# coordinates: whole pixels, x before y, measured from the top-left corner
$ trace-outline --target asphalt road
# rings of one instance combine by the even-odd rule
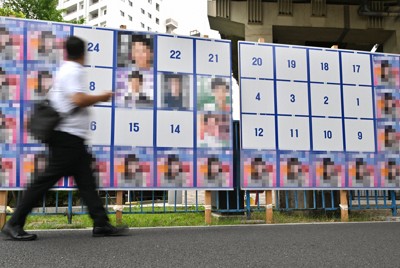
[[[91,230],[36,231],[39,237],[37,241],[21,242],[5,240],[2,236],[0,242],[0,266],[5,268],[14,267],[124,267],[400,267],[400,223],[392,222],[382,222],[378,223],[342,223],[320,224],[268,225],[257,225],[209,227],[159,228],[131,229],[128,237],[109,237],[95,238],[91,237]]]

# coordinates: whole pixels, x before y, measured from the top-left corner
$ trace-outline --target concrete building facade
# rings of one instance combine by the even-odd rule
[[[165,18],[162,17],[162,0],[59,0],[58,8],[65,10],[64,17],[65,20],[76,20],[84,18],[86,26],[87,25],[111,28],[118,28],[122,25],[126,25],[127,29],[138,31],[142,31],[165,32]]]
[[[390,53],[400,53],[400,0],[382,0],[378,1],[366,0],[208,0],[208,12],[211,28],[219,31],[225,38],[233,34],[238,39],[256,41],[260,38],[264,38],[265,42],[327,47],[337,45],[341,48],[359,50],[370,50],[375,44],[379,44],[379,51]]]

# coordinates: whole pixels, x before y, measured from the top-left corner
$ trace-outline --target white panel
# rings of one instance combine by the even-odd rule
[[[112,69],[98,68],[85,68],[86,74],[86,84],[91,94],[100,94],[105,92],[106,91],[112,91]],[[107,102],[102,102],[98,104],[105,105],[111,105],[111,100]]]
[[[157,111],[157,147],[170,147],[189,148],[193,147],[193,112],[171,111]]]
[[[368,87],[345,86],[343,87],[344,101],[344,117],[368,118],[373,118],[373,109],[372,92],[372,88]]]
[[[360,85],[358,84],[367,85],[371,85],[372,80],[371,77],[371,70],[370,55],[365,54],[347,53],[342,53],[342,61],[343,83],[346,84],[353,84]]]
[[[345,122],[346,149],[346,151],[365,152],[374,152],[375,150],[374,142],[375,138],[374,122],[371,120],[354,120],[346,119]]]
[[[340,85],[315,84],[311,84],[311,106],[312,115],[323,116],[342,116],[341,92]]]
[[[255,80],[241,79],[241,92],[242,108],[242,112],[261,113],[268,113],[275,114],[274,87],[274,82],[265,80]]]
[[[279,150],[310,150],[310,142],[309,123],[309,119],[302,117],[294,117],[278,116],[278,128]]]
[[[91,116],[91,120],[89,126],[89,136],[90,134],[89,143],[92,145],[100,145],[111,146],[111,130],[112,132],[111,123],[111,108],[105,107],[92,107],[90,110]]]
[[[327,51],[309,50],[310,74],[310,80],[312,81],[323,82],[340,83],[340,74],[339,53],[337,52]]]
[[[99,30],[88,28],[84,28],[74,27],[74,34],[86,41],[86,60],[85,64],[93,66],[102,66],[113,67],[113,61],[114,49],[113,45],[114,41],[114,32],[107,30]]]
[[[275,132],[275,116],[264,116],[246,115],[242,115],[242,129],[243,149],[276,149]]]
[[[277,104],[278,114],[282,114],[305,115],[309,115],[308,96],[308,85],[305,83],[283,82],[277,82]]]
[[[118,146],[142,146],[153,147],[153,111],[145,110],[119,109],[116,109],[115,114],[115,125],[114,144]]]
[[[307,81],[307,64],[306,49],[300,49],[280,47],[276,47],[276,67],[277,73],[276,78],[281,79],[296,80]]]
[[[313,147],[314,151],[343,151],[343,138],[342,123],[342,119],[333,119],[317,118],[313,118],[312,122],[313,136]]]
[[[157,59],[158,63],[157,67],[159,71],[179,72],[188,73],[193,73],[193,39],[171,37],[165,36],[158,36],[157,43]]]
[[[217,42],[200,40],[196,40],[196,70],[197,74],[205,74],[214,75],[231,76],[231,71],[230,69],[231,65],[231,58],[230,43],[222,42]]]
[[[240,44],[240,76],[245,77],[266,78],[273,79],[274,75],[273,70],[273,48],[270,46],[254,45]]]

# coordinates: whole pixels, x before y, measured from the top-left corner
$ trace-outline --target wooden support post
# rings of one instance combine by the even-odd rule
[[[272,190],[267,190],[265,191],[266,207],[266,223],[269,224],[273,223],[273,213],[272,196]]]
[[[349,220],[348,212],[348,208],[347,191],[345,190],[340,190],[340,203],[341,217],[341,221],[344,222],[348,222]]]
[[[117,225],[121,225],[122,224],[122,220],[123,202],[123,191],[117,191],[116,202],[116,223]]]
[[[205,191],[205,223],[210,225],[212,221],[211,212],[211,191]]]
[[[7,202],[7,198],[8,192],[6,191],[0,191],[0,230],[3,227],[6,222]]]

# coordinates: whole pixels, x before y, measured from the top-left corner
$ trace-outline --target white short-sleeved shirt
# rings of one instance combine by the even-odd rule
[[[52,89],[49,92],[49,98],[54,108],[59,112],[67,115],[56,129],[82,138],[87,140],[89,127],[90,117],[88,108],[81,108],[76,112],[72,114],[68,114],[77,106],[72,101],[72,96],[76,93],[83,93],[88,94],[88,90],[85,86],[84,79],[84,67],[78,63],[71,61],[65,61],[60,68],[54,81]]]

